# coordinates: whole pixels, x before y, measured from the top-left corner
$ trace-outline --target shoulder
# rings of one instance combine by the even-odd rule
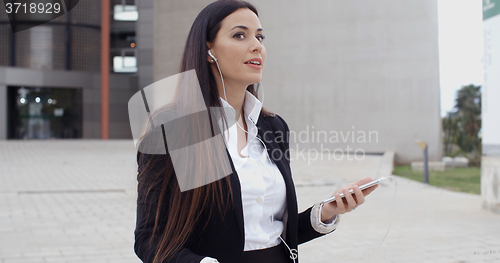
[[[289,128],[285,120],[279,115],[275,113],[270,114],[272,115],[267,115],[262,112],[261,111],[259,118],[263,121],[267,122],[273,129],[275,131],[289,132]]]

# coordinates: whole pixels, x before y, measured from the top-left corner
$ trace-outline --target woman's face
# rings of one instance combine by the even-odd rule
[[[240,8],[222,20],[220,28],[213,43],[207,43],[209,48],[219,64],[225,82],[234,84],[247,86],[251,84],[260,82],[262,78],[262,71],[266,56],[266,50],[262,42],[264,37],[259,19],[256,14],[249,9],[245,8]],[[219,75],[218,70],[213,62],[215,74]],[[209,61],[213,58],[206,56]]]

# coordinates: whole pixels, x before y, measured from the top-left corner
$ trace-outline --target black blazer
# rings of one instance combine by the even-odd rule
[[[198,263],[206,256],[215,258],[222,263],[241,263],[244,247],[244,222],[240,184],[237,172],[229,175],[234,197],[234,209],[229,209],[222,220],[219,213],[213,213],[204,232],[195,230],[182,249],[176,253],[170,262],[185,263]],[[310,217],[312,206],[298,214],[297,199],[289,162],[289,129],[285,121],[279,116],[266,116],[261,112],[257,123],[258,135],[266,144],[270,158],[274,161],[282,174],[286,185],[287,218],[285,224],[284,239],[290,248],[296,253],[298,245],[324,235],[316,231],[312,227]],[[155,217],[152,213],[148,218],[144,202],[138,202],[134,249],[139,258],[144,262],[152,262],[154,257],[154,248],[148,248],[148,244],[152,231]],[[138,154],[139,171],[152,155]],[[202,217],[197,225],[204,225],[207,220]],[[168,217],[168,211],[162,211],[163,217]],[[143,186],[139,182],[138,188],[139,194]],[[232,161],[230,161],[234,172],[235,171]],[[286,253],[290,256],[288,249]]]

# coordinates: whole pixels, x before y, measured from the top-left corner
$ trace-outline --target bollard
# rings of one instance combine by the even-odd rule
[[[423,151],[424,155],[424,159],[423,163],[424,167],[423,172],[424,177],[423,180],[425,184],[429,184],[429,179],[428,160],[428,147],[426,143],[422,141],[418,141],[417,143]]]

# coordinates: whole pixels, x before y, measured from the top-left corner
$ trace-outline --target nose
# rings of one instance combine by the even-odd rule
[[[256,39],[251,43],[253,43],[252,48],[252,52],[256,52],[256,50],[259,54],[262,50],[262,46],[263,46],[262,42],[261,42],[257,39]]]

